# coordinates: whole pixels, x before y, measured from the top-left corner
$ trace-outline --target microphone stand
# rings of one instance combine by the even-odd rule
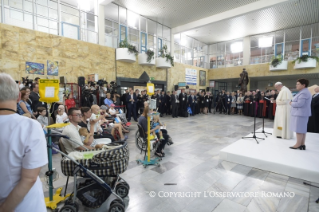
[[[256,104],[255,106],[256,102],[255,102],[254,106],[253,104],[254,119],[254,129],[253,136],[251,137],[242,137],[242,139],[248,138],[252,138],[256,140],[257,144],[259,144],[258,140],[257,139],[265,140],[263,139],[265,138],[262,138],[256,137],[256,131],[255,133],[256,129]]]
[[[265,132],[264,129],[264,120],[265,118],[262,114],[263,120],[263,124],[262,131],[260,132],[255,132],[258,133],[262,133],[267,137],[266,133],[267,134],[272,135],[272,133]],[[264,99],[267,99],[265,96]]]

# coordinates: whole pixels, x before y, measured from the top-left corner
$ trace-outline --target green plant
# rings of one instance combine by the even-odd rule
[[[171,64],[173,67],[174,65],[174,57],[171,56],[170,53],[167,53],[167,45],[165,45],[162,47],[163,48],[159,50],[160,54],[160,55],[162,58],[166,58],[167,63],[169,60]]]
[[[271,62],[271,64],[274,68],[275,67],[276,67],[281,64],[281,63],[283,59],[282,55],[278,55],[278,56],[275,57],[274,55]]]
[[[149,49],[146,51],[147,58],[147,62],[150,63],[153,58],[154,60],[154,51],[153,51]]]
[[[319,58],[316,56],[302,55],[302,56],[297,58],[293,61],[292,62],[294,65],[297,60],[299,62],[297,63],[306,62],[307,62],[309,58],[315,59],[318,63],[319,62]]]
[[[119,48],[128,48],[129,53],[132,53],[136,55],[137,57],[138,53],[138,52],[135,46],[128,43],[126,39],[124,40],[119,43]]]

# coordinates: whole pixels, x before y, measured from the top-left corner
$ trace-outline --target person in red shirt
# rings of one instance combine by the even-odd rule
[[[65,100],[65,105],[67,109],[67,110],[73,107],[76,107],[76,103],[74,99],[72,94],[69,94],[68,99]]]

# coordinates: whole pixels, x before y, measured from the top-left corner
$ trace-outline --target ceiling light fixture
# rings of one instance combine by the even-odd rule
[[[259,38],[258,43],[260,48],[269,47],[271,47],[272,46],[273,38],[274,37],[271,36],[267,37],[263,37]]]
[[[89,0],[78,0],[78,5],[79,9],[85,11],[89,11],[91,8],[90,3],[92,2]]]
[[[234,53],[238,53],[243,51],[243,43],[241,42],[234,42],[236,43],[232,43],[230,47],[231,47],[231,52]]]

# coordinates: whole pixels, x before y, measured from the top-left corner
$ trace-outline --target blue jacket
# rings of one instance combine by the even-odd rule
[[[133,101],[134,99],[133,105],[131,101],[129,101],[131,98],[131,94],[129,94],[126,96],[126,100],[127,106],[136,105],[137,99],[136,95],[137,94],[133,93]]]
[[[304,88],[296,94],[292,100],[291,105],[291,115],[294,116],[303,116],[307,117],[311,116],[311,104],[312,98],[311,94],[308,89],[309,88]]]

